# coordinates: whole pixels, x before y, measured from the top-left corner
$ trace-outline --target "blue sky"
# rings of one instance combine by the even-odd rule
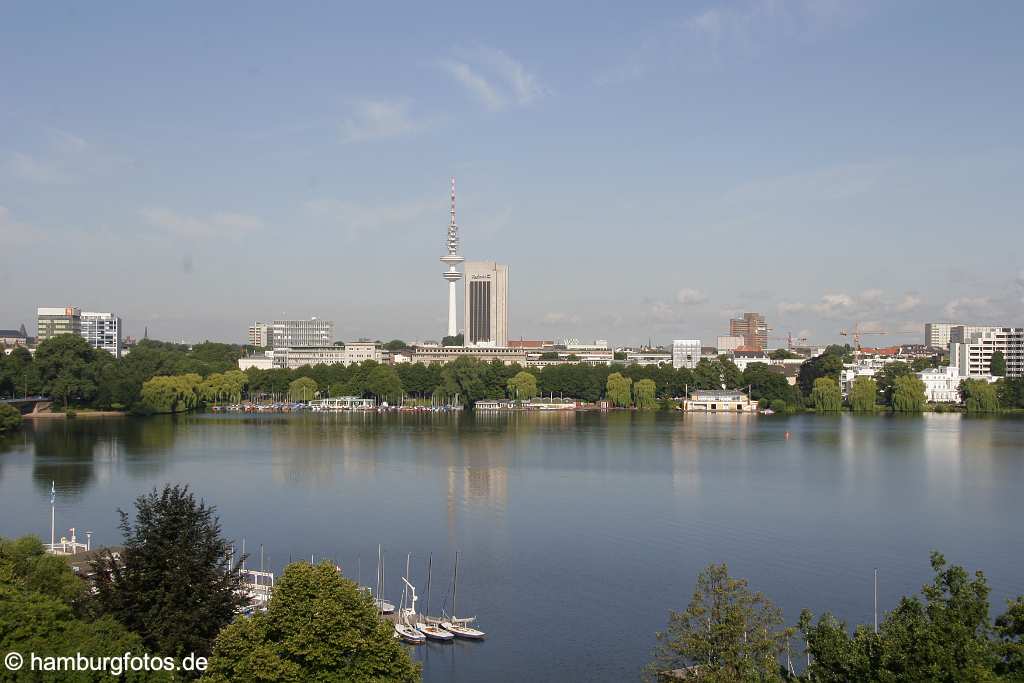
[[[464,255],[510,265],[510,334],[516,338],[602,337],[620,343],[724,335],[729,317],[745,310],[763,311],[778,336],[794,333],[827,343],[852,324],[890,332],[871,341],[918,341],[927,320],[1024,324],[1024,87],[1024,3],[875,2],[748,0],[710,3],[505,3],[375,5],[330,3],[105,5],[8,3],[0,11],[0,327],[33,326],[36,305],[71,305],[120,313],[131,335],[241,341],[251,320],[311,316],[334,318],[340,338],[439,338],[446,327],[447,298],[440,261],[447,222],[448,177],[456,175]]]

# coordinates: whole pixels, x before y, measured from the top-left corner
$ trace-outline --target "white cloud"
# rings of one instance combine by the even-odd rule
[[[16,153],[11,156],[6,165],[7,170],[19,179],[34,183],[48,185],[68,183],[72,178],[65,168],[63,162],[38,157],[22,153]]]
[[[206,238],[221,235],[237,237],[260,230],[263,226],[262,220],[249,215],[231,212],[217,212],[205,217],[199,217],[183,214],[161,207],[150,207],[142,210],[142,217],[153,226],[183,238]]]
[[[798,302],[781,302],[777,307],[780,313],[792,313],[805,311],[807,308],[806,304]]]
[[[996,308],[989,297],[958,297],[949,301],[945,306],[943,310],[945,317],[952,320],[974,316],[979,317],[984,317],[997,314]],[[971,322],[979,322],[976,320],[971,320]]]
[[[923,299],[917,295],[912,293],[908,293],[903,296],[903,298],[893,306],[893,311],[900,313],[905,313],[915,309],[923,303]]]
[[[678,291],[676,295],[676,301],[680,304],[689,306],[699,304],[707,301],[707,295],[703,292],[699,290],[691,288],[683,288]]]
[[[361,100],[354,105],[352,115],[341,123],[341,138],[343,143],[352,143],[392,138],[410,134],[422,128],[422,124],[415,121],[409,115],[409,102],[391,102],[379,100]]]
[[[810,305],[809,309],[826,317],[832,317],[843,314],[847,314],[855,305],[855,299],[846,293],[837,293],[835,294],[825,294],[822,298],[820,302]]]
[[[480,47],[460,55],[461,59],[445,59],[440,61],[441,68],[445,71],[487,108],[493,111],[501,110],[512,104],[519,106],[527,106],[548,92],[535,75],[527,70],[525,66],[505,52],[496,48]]]
[[[544,314],[542,320],[542,324],[549,325],[574,324],[578,324],[581,320],[580,316],[575,314],[568,314],[561,312],[549,312]]]

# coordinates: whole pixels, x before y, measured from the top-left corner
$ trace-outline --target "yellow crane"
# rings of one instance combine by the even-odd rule
[[[870,334],[877,335],[882,335],[889,334],[885,331],[875,330],[860,330],[860,322],[856,322],[851,331],[844,329],[840,330],[840,335],[853,337],[852,338],[854,349],[859,352],[862,348],[861,343],[861,336]]]

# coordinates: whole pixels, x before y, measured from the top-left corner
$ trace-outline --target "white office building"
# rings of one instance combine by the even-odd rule
[[[960,377],[983,378],[991,375],[991,358],[995,351],[1000,351],[1005,359],[1007,377],[1024,377],[1024,327],[957,326],[951,330],[950,356],[950,365],[956,368]]]
[[[951,340],[950,335],[953,327],[961,326],[961,323],[943,323],[926,323],[924,333],[924,346],[931,348],[947,349]]]
[[[104,350],[119,358],[122,354],[122,319],[110,312],[82,312],[80,318],[81,336],[94,348]]]
[[[256,322],[249,327],[248,336],[248,345],[259,348],[268,348],[272,346],[272,335],[271,326],[263,322]]]
[[[334,340],[334,321],[322,320],[314,317],[308,320],[275,320],[268,331],[269,336],[267,340],[273,348],[286,347],[291,348],[302,347],[330,346]]]
[[[698,339],[684,339],[682,340],[673,340],[672,353],[672,364],[674,368],[695,368],[701,358],[701,341]]]
[[[466,261],[464,267],[465,289],[465,315],[464,342],[466,346],[507,347],[508,343],[508,266],[491,261]]]
[[[931,403],[959,403],[961,399],[959,388],[960,383],[964,378],[959,375],[956,367],[948,366],[937,368],[929,368],[915,374],[924,383],[926,400]]]

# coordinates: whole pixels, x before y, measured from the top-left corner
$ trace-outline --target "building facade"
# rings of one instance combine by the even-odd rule
[[[959,385],[964,378],[960,377],[956,368],[951,366],[936,368],[929,368],[917,373],[917,377],[924,383],[926,400],[931,403],[959,403],[961,399]]]
[[[47,308],[41,307],[37,309],[37,330],[36,341],[39,343],[63,334],[81,335],[81,308],[67,306],[59,308]]]
[[[699,390],[691,393],[683,402],[682,408],[684,411],[711,412],[752,413],[758,410],[758,401],[751,401],[747,395],[738,390]]]
[[[464,266],[465,288],[465,316],[464,343],[468,346],[508,347],[508,266],[491,261],[467,261]]]
[[[745,339],[741,336],[718,336],[716,346],[718,354],[723,354],[731,352],[744,345]]]
[[[959,323],[939,323],[926,323],[924,331],[924,344],[926,347],[933,348],[947,349],[951,340],[950,336],[952,328],[962,325]]]
[[[995,351],[1001,351],[1006,364],[1006,376],[1015,378],[1024,376],[1024,327],[994,327],[961,326],[952,328],[950,348],[950,366],[956,367],[960,377],[983,378],[991,375],[991,358]]]
[[[117,358],[121,357],[123,349],[122,334],[122,319],[110,312],[81,312],[80,325],[81,335],[93,348],[105,350]]]
[[[692,369],[696,367],[701,358],[702,352],[701,340],[697,339],[684,339],[680,340],[673,340],[672,351],[672,364],[675,369],[688,368]]]
[[[285,347],[289,348],[304,347],[329,346],[333,343],[335,331],[333,321],[319,319],[314,317],[308,320],[275,320],[268,331],[268,345],[274,348]]]
[[[28,347],[28,338],[25,332],[18,330],[0,330],[0,344],[6,349],[11,349],[17,346]]]
[[[249,327],[248,336],[248,345],[253,347],[262,348],[269,348],[273,346],[272,341],[272,330],[271,326],[263,322],[256,322]]]
[[[767,345],[768,330],[765,319],[761,314],[754,312],[747,312],[740,318],[730,320],[730,336],[739,336],[744,338],[743,346],[756,350],[764,350]]]
[[[410,362],[428,364],[447,363],[462,357],[469,357],[489,362],[495,360],[499,360],[507,365],[515,363],[524,364],[527,358],[527,350],[504,347],[494,347],[420,346],[413,348],[410,357]]]

